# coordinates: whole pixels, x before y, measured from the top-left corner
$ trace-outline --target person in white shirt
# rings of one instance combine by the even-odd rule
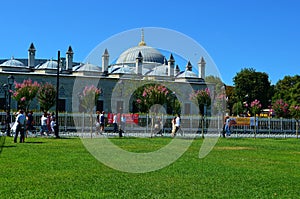
[[[180,114],[177,114],[177,116],[175,120],[175,129],[176,127],[174,135],[176,135],[176,134],[180,128],[181,122]]]
[[[56,124],[56,118],[54,117],[52,117],[52,119],[50,123],[52,133],[53,132],[55,132]]]
[[[119,137],[122,137],[123,136],[122,133],[123,132],[118,129],[118,123],[117,114],[114,114],[113,119],[114,133],[118,132],[119,133]]]
[[[114,132],[113,130],[114,133],[118,132],[118,128],[117,119],[117,114],[114,114],[113,117],[113,122]]]
[[[24,143],[25,141],[25,127],[26,117],[23,113],[25,112],[22,110],[20,110],[19,113],[16,118],[17,125],[16,129],[16,133],[14,139],[15,144],[17,142],[17,138],[20,131],[20,143]]]
[[[100,131],[101,133],[104,132],[105,118],[105,114],[104,116],[105,112],[103,110],[100,115],[100,120],[99,118],[100,126]]]
[[[47,117],[47,112],[44,112],[44,113],[41,118],[41,127],[40,131],[41,137],[44,133],[45,132],[46,132],[48,136],[49,132],[48,134],[47,121],[48,118]]]

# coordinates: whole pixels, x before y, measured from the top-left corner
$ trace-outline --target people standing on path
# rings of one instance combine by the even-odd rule
[[[52,133],[51,128],[51,124],[50,126],[51,121],[51,117],[50,112],[47,112],[47,116],[46,114],[47,119],[46,124],[48,132],[48,134]]]
[[[174,117],[171,122],[172,126],[171,135],[173,138],[175,135],[176,127],[175,123],[176,125],[176,117]]]
[[[20,110],[18,115],[17,116],[16,120],[17,124],[15,137],[14,138],[14,142],[17,143],[17,139],[19,132],[20,134],[20,143],[24,143],[25,141],[25,130],[26,120],[26,116],[24,115],[24,111],[22,110]]]
[[[97,114],[96,118],[95,127],[96,125],[96,130],[97,136],[99,134],[100,130],[100,111],[96,111],[96,116]]]
[[[174,136],[176,136],[176,134],[180,128],[181,124],[181,119],[180,114],[177,114],[177,116],[175,120],[175,129]]]
[[[113,131],[115,134],[118,130],[117,118],[117,114],[113,114],[113,125],[114,129]]]
[[[34,122],[33,119],[33,111],[29,111],[26,117],[26,137],[27,139],[27,135],[32,133],[33,129],[34,131],[33,122]]]
[[[119,137],[122,137],[122,133],[118,128],[118,121],[117,114],[114,114],[113,117],[113,123],[114,131],[112,132],[117,133],[118,132],[119,133]]]
[[[48,136],[49,132],[48,134],[47,121],[48,118],[47,117],[47,112],[43,112],[45,113],[41,116],[41,124],[40,135],[43,136],[45,132]]]
[[[105,120],[105,113],[103,110],[100,115],[99,124],[100,122],[100,133],[102,134],[104,132]]]
[[[227,137],[225,136],[226,134],[226,126],[227,120],[229,117],[230,116],[226,116],[224,120],[223,126],[222,133],[223,138]]]
[[[121,117],[120,131],[123,131],[120,133],[124,133],[126,124],[126,119],[125,114],[122,114]]]
[[[50,125],[51,127],[51,131],[54,132],[56,131],[56,118],[54,117],[52,117]]]

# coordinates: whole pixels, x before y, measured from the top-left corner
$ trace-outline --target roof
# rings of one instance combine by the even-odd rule
[[[164,64],[164,57],[157,49],[147,46],[137,46],[128,49],[122,53],[119,57],[116,62],[116,64],[120,64],[125,63],[123,64],[131,63],[135,63],[136,61],[137,56],[138,58],[139,52],[140,52],[143,58],[143,62],[151,62]]]
[[[22,63],[22,62],[17,60],[12,57],[11,59],[6,61],[1,64],[0,65],[1,66],[12,66],[25,67],[24,63]]]

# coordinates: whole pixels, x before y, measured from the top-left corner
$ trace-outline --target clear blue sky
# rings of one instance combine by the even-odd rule
[[[49,59],[57,57],[57,51],[60,50],[64,54],[70,44],[74,51],[74,60],[80,62],[101,42],[114,35],[127,30],[145,27],[159,27],[171,29],[183,33],[197,41],[210,55],[219,69],[222,79],[226,84],[233,85],[232,78],[243,68],[253,68],[260,72],[266,72],[272,84],[274,84],[286,75],[292,75],[300,74],[300,0],[253,0],[249,1],[233,0],[213,0],[175,1],[155,0],[147,1],[87,0],[83,1],[57,0],[32,0],[22,1],[11,0],[1,2],[0,19],[1,23],[0,52],[0,59],[13,57],[18,58],[26,58],[29,46],[32,41],[36,48],[36,57]]]

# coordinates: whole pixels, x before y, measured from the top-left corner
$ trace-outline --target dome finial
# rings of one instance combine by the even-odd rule
[[[139,42],[139,46],[146,46],[146,43],[144,41],[144,29],[142,29],[141,32],[141,42]]]

